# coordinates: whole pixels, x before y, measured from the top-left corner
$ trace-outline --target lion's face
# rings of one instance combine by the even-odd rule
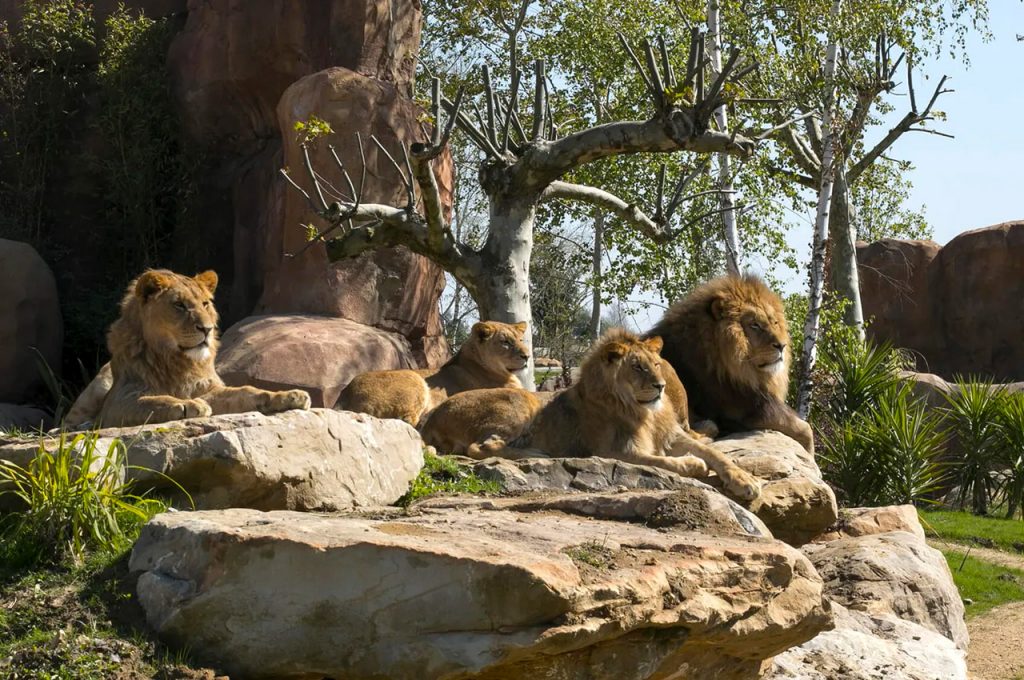
[[[634,403],[646,408],[655,410],[661,407],[666,383],[662,368],[662,360],[659,354],[662,348],[662,340],[658,337],[641,340],[634,337],[623,337],[609,340],[601,349],[602,367],[606,374],[605,381],[606,385],[615,390],[619,399],[627,404]]]
[[[769,376],[787,372],[789,362],[789,337],[785,319],[781,311],[770,304],[721,298],[712,302],[711,312],[720,326],[719,338],[727,344],[735,357],[744,367]]]
[[[527,327],[526,323],[507,324],[493,321],[485,321],[474,324],[469,342],[474,343],[477,354],[486,365],[500,368],[511,373],[518,371],[526,366],[530,357],[530,353],[523,341]]]
[[[138,305],[143,333],[147,345],[165,355],[181,354],[195,362],[205,362],[214,358],[217,347],[217,332],[218,315],[213,302],[213,295],[219,279],[214,271],[208,271],[189,278],[166,270],[151,270],[139,277],[135,286],[135,301]]]

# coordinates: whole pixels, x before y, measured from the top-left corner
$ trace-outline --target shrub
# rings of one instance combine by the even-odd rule
[[[490,493],[495,494],[500,492],[500,486],[497,482],[482,480],[473,473],[471,468],[452,459],[424,452],[424,468],[412,483],[409,490],[396,504],[403,507],[407,507],[417,500],[431,495],[463,493]]]
[[[1003,411],[1006,393],[1004,389],[972,377],[964,378],[957,375],[953,380],[959,385],[947,397],[948,406],[946,411],[950,432],[957,444],[959,454],[954,471],[954,482],[958,487],[957,502],[962,506],[969,498],[973,512],[982,515],[987,514],[989,504],[993,499],[997,489],[991,473],[995,468],[1003,435],[1000,425],[1000,415]]]
[[[47,451],[43,443],[25,468],[0,459],[0,483],[5,487],[0,495],[14,497],[22,507],[6,514],[0,523],[1,553],[4,562],[16,564],[58,563],[67,559],[79,564],[88,551],[116,553],[128,548],[136,537],[142,524],[167,507],[163,502],[132,493],[133,482],[124,480],[127,467],[124,444],[115,439],[104,452],[100,447],[98,435],[94,432],[70,436],[62,432],[54,451]]]
[[[998,416],[999,431],[997,452],[995,458],[996,467],[1001,473],[998,483],[997,494],[1005,502],[1007,510],[1006,517],[1013,518],[1019,509],[1024,520],[1024,393],[1004,394]]]

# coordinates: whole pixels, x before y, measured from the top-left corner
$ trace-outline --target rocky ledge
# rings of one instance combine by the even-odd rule
[[[227,673],[247,678],[569,678],[616,679],[714,677],[724,680],[756,677],[766,659],[811,639],[831,624],[821,582],[807,558],[787,544],[765,537],[761,521],[728,501],[704,504],[706,534],[692,531],[685,504],[718,494],[696,485],[686,492],[649,491],[626,494],[574,494],[531,499],[443,499],[420,504],[412,515],[384,512],[330,516],[245,510],[164,514],[148,524],[134,549],[130,568],[141,572],[137,591],[151,625],[164,637],[212,660]]]

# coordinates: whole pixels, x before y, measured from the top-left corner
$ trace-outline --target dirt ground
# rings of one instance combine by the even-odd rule
[[[1024,678],[1024,602],[1013,602],[993,609],[967,621],[970,638],[968,662],[969,671],[975,680],[1019,680]]]

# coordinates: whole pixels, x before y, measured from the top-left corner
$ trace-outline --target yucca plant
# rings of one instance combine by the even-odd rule
[[[870,341],[860,341],[856,336],[840,339],[834,346],[827,349],[823,363],[827,376],[828,384],[823,406],[829,419],[837,423],[845,422],[868,407],[872,406],[881,395],[901,383],[898,373],[905,363],[903,356],[887,342],[876,344]]]
[[[998,486],[998,494],[1006,504],[1008,520],[1012,518],[1021,510],[1021,516],[1024,520],[1024,393],[1005,394],[998,417],[999,430],[999,443],[994,466],[1003,473]]]
[[[0,459],[0,495],[14,497],[20,507],[0,518],[0,545],[5,561],[21,565],[45,562],[57,563],[69,558],[78,564],[88,551],[115,553],[126,549],[136,537],[142,524],[167,507],[162,501],[133,493],[131,481],[126,481],[125,473],[128,468],[124,444],[115,439],[104,452],[94,431],[70,436],[61,432],[55,451],[47,451],[42,441],[34,458],[24,467]]]
[[[954,469],[953,479],[958,488],[956,502],[962,506],[969,501],[974,514],[985,515],[997,489],[991,474],[995,468],[1002,434],[999,420],[1006,394],[1005,388],[971,377],[956,376],[954,380],[959,386],[946,396],[948,406],[945,410],[952,435],[959,451],[957,463]]]

